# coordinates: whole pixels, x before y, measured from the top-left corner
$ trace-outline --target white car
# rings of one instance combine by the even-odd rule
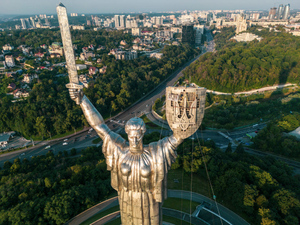
[[[68,139],[64,139],[64,142],[68,141]]]
[[[65,142],[61,145],[69,145],[67,144],[69,143]]]
[[[44,148],[46,149],[50,149],[52,147],[49,145]]]

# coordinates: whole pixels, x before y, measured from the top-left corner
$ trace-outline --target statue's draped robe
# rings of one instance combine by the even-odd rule
[[[150,224],[155,225],[162,224],[162,215],[161,206],[163,202],[167,197],[167,173],[171,165],[175,160],[177,155],[175,150],[177,146],[176,140],[173,136],[165,138],[156,142],[151,143],[148,145],[144,146],[143,153],[139,154],[130,153],[128,143],[119,135],[113,132],[109,132],[104,139],[103,146],[103,152],[105,156],[108,170],[111,171],[111,185],[118,192],[121,216],[122,221],[122,225],[148,225]]]

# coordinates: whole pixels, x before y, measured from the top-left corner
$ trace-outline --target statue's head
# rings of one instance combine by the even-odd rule
[[[130,151],[134,153],[142,153],[143,149],[143,141],[142,141],[144,134],[146,131],[146,127],[144,122],[142,119],[135,117],[127,121],[126,125],[125,126],[125,130],[128,136]]]

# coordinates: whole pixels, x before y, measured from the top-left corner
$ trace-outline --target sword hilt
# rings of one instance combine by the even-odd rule
[[[72,83],[68,83],[67,85],[66,83],[66,86],[69,90],[70,89],[82,90],[83,89],[83,85],[81,84]],[[78,95],[78,98],[76,100],[76,104],[79,105],[80,105],[80,100]]]

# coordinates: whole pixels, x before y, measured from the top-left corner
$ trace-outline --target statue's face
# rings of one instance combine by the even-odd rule
[[[143,134],[141,130],[130,130],[128,133],[128,137],[130,149],[130,151],[135,153],[142,152],[143,148],[143,141],[142,143]]]

